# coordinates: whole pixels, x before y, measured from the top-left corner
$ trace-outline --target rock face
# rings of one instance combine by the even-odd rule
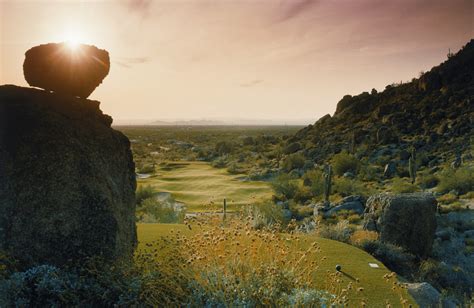
[[[12,86],[0,86],[0,249],[18,259],[23,266],[45,263],[59,265],[97,255],[107,259],[130,258],[136,245],[135,206],[135,192],[136,184],[133,161],[129,141],[123,134],[111,128],[112,118],[100,112],[99,102],[27,88]]]
[[[81,44],[73,49],[69,47],[66,43],[49,43],[51,44],[40,45],[29,49],[25,54],[25,60],[23,66],[24,76],[29,85],[42,88],[46,90],[78,97],[85,98],[89,96],[108,74],[110,67],[109,55],[107,51],[99,49],[95,46],[85,45]]]
[[[425,308],[436,307],[440,307],[440,301],[441,297],[439,292],[432,286],[428,283],[425,282],[421,283],[410,283],[406,284],[408,292],[413,298],[419,306]]]
[[[333,207],[331,207],[328,211],[324,213],[324,216],[329,217],[333,215],[335,215],[340,211],[344,210],[353,212],[357,214],[363,214],[364,210],[365,202],[364,198],[361,196],[354,195],[346,197]]]
[[[422,257],[428,256],[431,252],[433,242],[437,224],[436,221],[437,201],[431,194],[417,193],[411,194],[401,194],[397,195],[381,194],[371,196],[367,201],[364,217],[364,229],[379,232],[382,241],[394,244],[402,247],[410,252]]]

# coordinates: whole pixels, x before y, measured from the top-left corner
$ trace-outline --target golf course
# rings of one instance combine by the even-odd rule
[[[156,191],[171,193],[172,197],[178,202],[183,203],[187,208],[187,212],[200,212],[222,210],[223,199],[227,199],[227,207],[230,211],[238,209],[238,207],[255,203],[270,199],[272,194],[269,184],[264,182],[250,181],[245,180],[241,175],[232,175],[228,173],[226,169],[221,169],[213,168],[209,163],[192,161],[193,162],[169,162],[156,167],[156,174],[147,178],[139,179],[138,185],[151,185]]]

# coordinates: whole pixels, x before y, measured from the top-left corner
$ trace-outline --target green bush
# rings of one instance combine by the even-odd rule
[[[302,148],[300,143],[296,142],[295,143],[291,143],[287,145],[283,148],[283,153],[286,154],[290,154],[294,153],[298,151]]]
[[[227,172],[231,174],[238,174],[243,173],[244,170],[236,162],[232,162],[228,164],[227,168]]]
[[[292,170],[302,168],[305,164],[305,159],[303,155],[298,153],[289,155],[283,160],[282,167],[285,171],[289,172]]]
[[[225,168],[227,165],[228,161],[226,156],[219,156],[219,157],[212,161],[211,165],[215,168]]]
[[[444,193],[454,190],[458,191],[460,194],[464,194],[474,190],[474,166],[463,166],[455,170],[450,168],[441,173],[439,177],[440,181],[437,188],[439,192]]]
[[[136,198],[136,205],[138,206],[144,201],[142,200],[148,199],[156,195],[157,192],[155,188],[150,185],[143,185],[138,187],[135,194]]]
[[[412,193],[418,191],[417,185],[411,184],[410,180],[409,180],[405,178],[399,178],[397,177],[392,179],[392,184],[391,182],[390,188],[393,193]]]
[[[233,144],[230,142],[224,141],[220,141],[216,143],[215,148],[216,153],[220,156],[223,155],[231,153],[233,149]]]
[[[320,196],[322,197],[324,193],[324,176],[322,171],[317,169],[312,169],[314,170],[307,171],[303,176],[303,182],[306,182],[310,188],[312,195],[316,197]]]
[[[155,171],[155,166],[151,164],[146,164],[137,168],[137,173],[146,174],[153,174]]]
[[[357,173],[359,166],[359,162],[355,156],[344,151],[342,152],[334,155],[331,160],[331,164],[336,175],[342,176],[345,172],[351,172],[355,174]]]
[[[296,191],[294,196],[293,198],[296,202],[301,203],[303,203],[311,199],[313,196],[311,191],[309,187],[303,186],[300,185]]]
[[[426,175],[423,175],[419,180],[419,184],[422,189],[429,189],[434,187],[438,185],[439,181],[439,179],[437,176],[430,174]]]
[[[360,247],[380,261],[391,270],[397,273],[402,275],[407,276],[411,275],[414,271],[416,267],[415,260],[416,260],[415,256],[405,251],[400,247],[387,243],[382,242],[379,240],[365,240],[360,243]]]
[[[143,200],[137,210],[138,221],[149,223],[179,223],[183,221],[185,212],[183,210],[179,210],[174,208],[173,204],[158,200],[154,197]]]
[[[297,181],[293,179],[293,178],[286,174],[282,174],[278,176],[272,181],[271,185],[276,194],[282,196],[286,199],[292,199],[295,195],[298,189],[298,185]]]
[[[352,195],[366,195],[368,194],[368,190],[364,187],[364,185],[355,179],[351,179],[343,177],[336,177],[334,183],[333,193],[337,193],[343,197],[349,196]]]
[[[343,220],[335,224],[327,225],[323,224],[319,226],[317,232],[320,237],[326,238],[338,241],[348,243],[351,236],[354,230],[350,226],[348,220]]]
[[[244,208],[244,215],[248,217],[252,217],[252,227],[255,229],[261,229],[265,227],[269,228],[278,225],[284,225],[288,223],[289,219],[284,215],[282,207],[270,202],[266,202],[250,206]]]

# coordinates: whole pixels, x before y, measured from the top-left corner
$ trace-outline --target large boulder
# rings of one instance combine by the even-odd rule
[[[436,222],[437,202],[433,195],[424,193],[413,193],[411,194],[400,194],[396,195],[384,194],[380,194],[372,196],[367,200],[364,216],[364,229],[379,232],[382,241],[394,244],[402,247],[412,253],[422,257],[428,256],[431,252],[433,242],[437,224]]]
[[[129,140],[121,133],[111,128],[112,119],[99,109],[99,102],[46,92],[38,89],[11,86],[0,86],[0,250],[18,259],[24,267],[42,263],[60,265],[94,256],[100,256],[108,260],[131,258],[137,242],[135,220],[135,193],[136,183],[132,156]]]
[[[364,213],[365,203],[365,199],[361,196],[354,195],[346,197],[325,212],[323,216],[328,217],[335,215],[339,212],[343,210],[352,212],[358,214],[362,214]]]
[[[45,89],[45,90],[86,98],[89,96],[108,74],[110,67],[110,61],[108,52],[89,45],[79,45],[72,48],[67,43],[50,43],[31,48],[25,54],[25,60],[23,66],[24,76],[29,85]]]
[[[405,284],[409,293],[421,308],[427,308],[434,307],[432,308],[440,307],[440,303],[441,297],[440,293],[431,285],[425,282],[420,283],[409,283]]]

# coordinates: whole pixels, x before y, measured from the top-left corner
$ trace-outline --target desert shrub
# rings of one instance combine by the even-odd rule
[[[362,183],[361,183],[355,179],[351,179],[343,177],[337,177],[334,182],[333,191],[335,193],[337,193],[344,197],[352,195],[366,195],[369,191],[364,187]]]
[[[216,143],[215,148],[215,152],[220,156],[224,155],[229,154],[231,153],[233,149],[233,145],[231,142],[225,141],[220,141]]]
[[[225,228],[221,228],[221,219],[216,216],[216,222],[208,222],[213,218],[208,216],[205,223],[206,231],[188,237],[177,235],[173,238],[166,239],[166,244],[180,247],[179,254],[185,261],[175,269],[176,274],[182,270],[189,279],[192,292],[183,306],[200,307],[258,307],[269,306],[273,307],[302,306],[312,307],[328,305],[342,299],[341,292],[336,289],[342,287],[337,282],[338,276],[330,277],[329,288],[325,290],[321,290],[314,285],[313,278],[316,272],[319,253],[317,243],[309,243],[303,254],[296,244],[298,236],[293,234],[274,232],[275,229],[269,229],[265,228],[257,230],[252,228],[252,217],[244,217],[238,220],[230,220]],[[200,222],[187,222],[193,229],[198,228]],[[148,246],[149,251],[154,251],[159,243]],[[309,267],[301,266],[304,264],[313,264]]]
[[[355,174],[357,173],[359,165],[359,161],[353,155],[346,152],[342,152],[337,154],[336,154],[332,157],[331,162],[331,164],[336,175],[342,176],[345,172],[351,172]]]
[[[139,207],[137,207],[137,211],[138,221],[150,223],[175,223],[182,222],[184,215],[184,211],[180,209],[176,209],[172,204],[165,201],[158,200],[155,198],[149,198],[142,201]]]
[[[314,169],[306,172],[303,176],[303,182],[306,182],[310,188],[311,192],[313,196],[322,196],[324,193],[324,178],[322,170]]]
[[[213,160],[211,164],[214,168],[225,168],[227,165],[228,161],[226,156],[219,156],[219,157]]]
[[[349,222],[347,220],[343,220],[336,223],[338,224],[332,225],[326,225],[324,224],[319,226],[317,231],[319,236],[330,239],[342,242],[349,242],[349,240],[353,231],[353,229],[349,226]]]
[[[155,172],[155,166],[152,164],[145,164],[137,168],[137,173],[146,174],[151,174]]]
[[[424,175],[420,178],[419,183],[420,187],[423,189],[427,189],[435,187],[439,183],[439,179],[437,176],[430,174],[426,175]]]
[[[450,168],[445,170],[439,175],[440,181],[437,188],[439,192],[444,193],[454,190],[460,194],[464,194],[471,191],[474,191],[474,166],[464,166],[454,170]]]
[[[155,188],[150,185],[142,185],[138,187],[135,194],[137,207],[138,206],[143,202],[143,200],[148,199],[156,195],[157,192]]]
[[[360,215],[358,214],[352,214],[348,216],[347,219],[350,224],[358,224],[362,219]]]
[[[387,243],[382,242],[379,240],[365,240],[360,243],[360,247],[380,261],[391,270],[402,275],[407,276],[412,274],[415,268],[415,256],[405,251],[400,247]]]
[[[298,151],[302,148],[300,143],[296,142],[286,145],[283,149],[283,153],[286,154],[290,154],[294,153]]]
[[[254,229],[270,228],[276,226],[281,226],[286,225],[289,221],[290,217],[286,217],[282,208],[282,207],[275,204],[268,202],[257,204],[258,205],[249,206],[244,208],[244,212],[245,216],[250,218]]]
[[[303,203],[311,199],[312,197],[313,196],[311,191],[310,188],[309,188],[305,186],[299,185],[297,189],[293,198],[294,200],[295,201],[299,203]]]
[[[411,184],[409,180],[405,178],[400,178],[396,177],[392,179],[392,184],[391,182],[390,188],[393,193],[412,193],[417,191],[418,189],[416,185],[412,184]]]
[[[358,230],[357,230],[351,235],[350,239],[350,243],[353,245],[357,246],[361,246],[363,242],[368,241],[374,241],[378,239],[378,233],[374,231]]]
[[[461,296],[466,293],[469,294],[474,286],[474,282],[469,277],[470,274],[460,267],[451,265],[431,259],[429,259],[421,262],[418,272],[419,279],[430,283],[436,288],[441,290],[443,289],[448,290],[457,295]]]
[[[228,164],[227,168],[227,172],[231,174],[238,174],[243,173],[243,169],[236,162],[232,162]]]
[[[23,272],[16,272],[6,279],[0,281],[0,305],[6,307],[52,307],[75,306],[133,306],[138,304],[142,286],[139,277],[130,276],[126,272],[113,267],[102,267],[96,273],[93,268],[85,264],[83,268],[63,269],[48,265],[41,265],[29,269]]]
[[[289,172],[294,169],[304,168],[303,167],[305,163],[305,159],[304,156],[298,153],[295,154],[288,155],[283,161],[282,166],[282,167],[285,171]]]
[[[450,193],[448,193],[441,196],[437,197],[437,201],[441,203],[447,205],[456,202],[458,199],[459,198],[455,195]]]
[[[286,174],[282,174],[278,176],[272,181],[271,185],[276,194],[282,196],[287,199],[291,199],[295,196],[296,192],[298,189],[298,185],[297,181],[293,179],[293,178]]]
[[[377,181],[382,173],[383,172],[379,167],[370,165],[366,165],[362,167],[359,167],[358,175],[362,180],[369,181]]]
[[[255,142],[254,138],[250,136],[247,136],[243,138],[242,142],[244,146],[248,146],[256,144],[255,143]]]

